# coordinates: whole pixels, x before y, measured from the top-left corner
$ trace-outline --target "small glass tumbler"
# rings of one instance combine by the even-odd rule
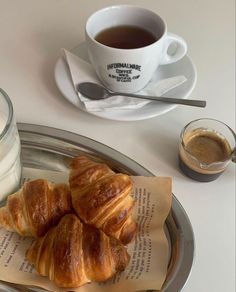
[[[193,179],[198,181],[205,182],[213,181],[223,173],[230,161],[236,162],[236,136],[233,130],[223,122],[213,119],[203,118],[192,121],[184,127],[180,135],[179,154],[179,164],[180,168],[184,174]]]
[[[10,99],[6,93],[0,88],[0,202],[4,201],[7,196],[8,195],[14,192],[19,188],[21,176],[21,172],[20,149],[21,149],[19,136],[13,112],[13,107]]]

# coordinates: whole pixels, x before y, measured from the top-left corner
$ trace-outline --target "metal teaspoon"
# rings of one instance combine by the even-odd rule
[[[156,101],[168,103],[180,104],[184,105],[200,107],[206,107],[206,101],[204,100],[195,100],[172,98],[164,97],[152,96],[148,96],[135,94],[127,93],[115,92],[111,92],[104,87],[98,84],[90,82],[84,82],[77,85],[77,89],[81,94],[90,99],[95,100],[99,100],[108,98],[108,97],[120,95],[125,96]]]

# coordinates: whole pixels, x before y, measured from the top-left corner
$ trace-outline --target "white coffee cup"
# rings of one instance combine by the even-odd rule
[[[180,37],[174,34],[167,32],[167,27],[166,23],[160,16],[149,10],[131,5],[118,5],[104,8],[91,15],[87,21],[85,30],[86,40],[90,60],[100,80],[106,87],[112,91],[125,92],[129,93],[138,91],[145,87],[151,79],[158,66],[175,62],[179,60],[186,54],[187,48],[186,42]],[[148,31],[158,38],[155,42],[143,47],[131,49],[123,49],[110,47],[99,42],[95,38],[100,32],[112,27],[118,26],[134,26],[142,28]],[[174,44],[175,49],[174,53],[169,54],[168,50],[171,44]]]

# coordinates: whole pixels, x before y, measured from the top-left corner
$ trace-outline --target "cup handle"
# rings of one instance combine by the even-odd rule
[[[160,65],[163,65],[173,63],[183,58],[187,51],[187,45],[184,39],[179,36],[172,33],[167,33],[167,35],[164,41],[165,41],[164,48],[163,57],[161,62]],[[168,53],[168,50],[171,44],[173,44],[175,49],[173,53]]]

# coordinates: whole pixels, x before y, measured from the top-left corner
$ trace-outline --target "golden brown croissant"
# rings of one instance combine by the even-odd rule
[[[84,156],[78,156],[73,159],[71,163],[71,168],[69,180],[72,198],[72,204],[77,214],[83,222],[102,229],[107,234],[113,236],[120,240],[123,244],[127,244],[133,239],[136,232],[136,225],[131,215],[135,202],[130,195],[132,184],[130,177],[127,175],[119,173],[115,173],[105,164],[95,162]]]
[[[57,226],[49,230],[45,236],[36,240],[27,252],[26,258],[30,262],[34,264],[36,269],[41,276],[48,276],[58,287],[74,288],[93,281],[104,281],[113,276],[116,272],[124,270],[129,261],[129,256],[125,248],[119,240],[108,236],[100,230],[91,226],[82,223],[76,215],[68,214],[63,217]]]
[[[71,195],[70,194],[69,186],[65,184],[54,184],[42,179],[38,179],[30,182],[26,182],[19,191],[9,196],[8,197],[6,206],[0,208],[0,225],[10,231],[15,231],[21,235],[38,237],[43,235],[47,232],[49,228],[57,224],[64,214],[72,213]]]

